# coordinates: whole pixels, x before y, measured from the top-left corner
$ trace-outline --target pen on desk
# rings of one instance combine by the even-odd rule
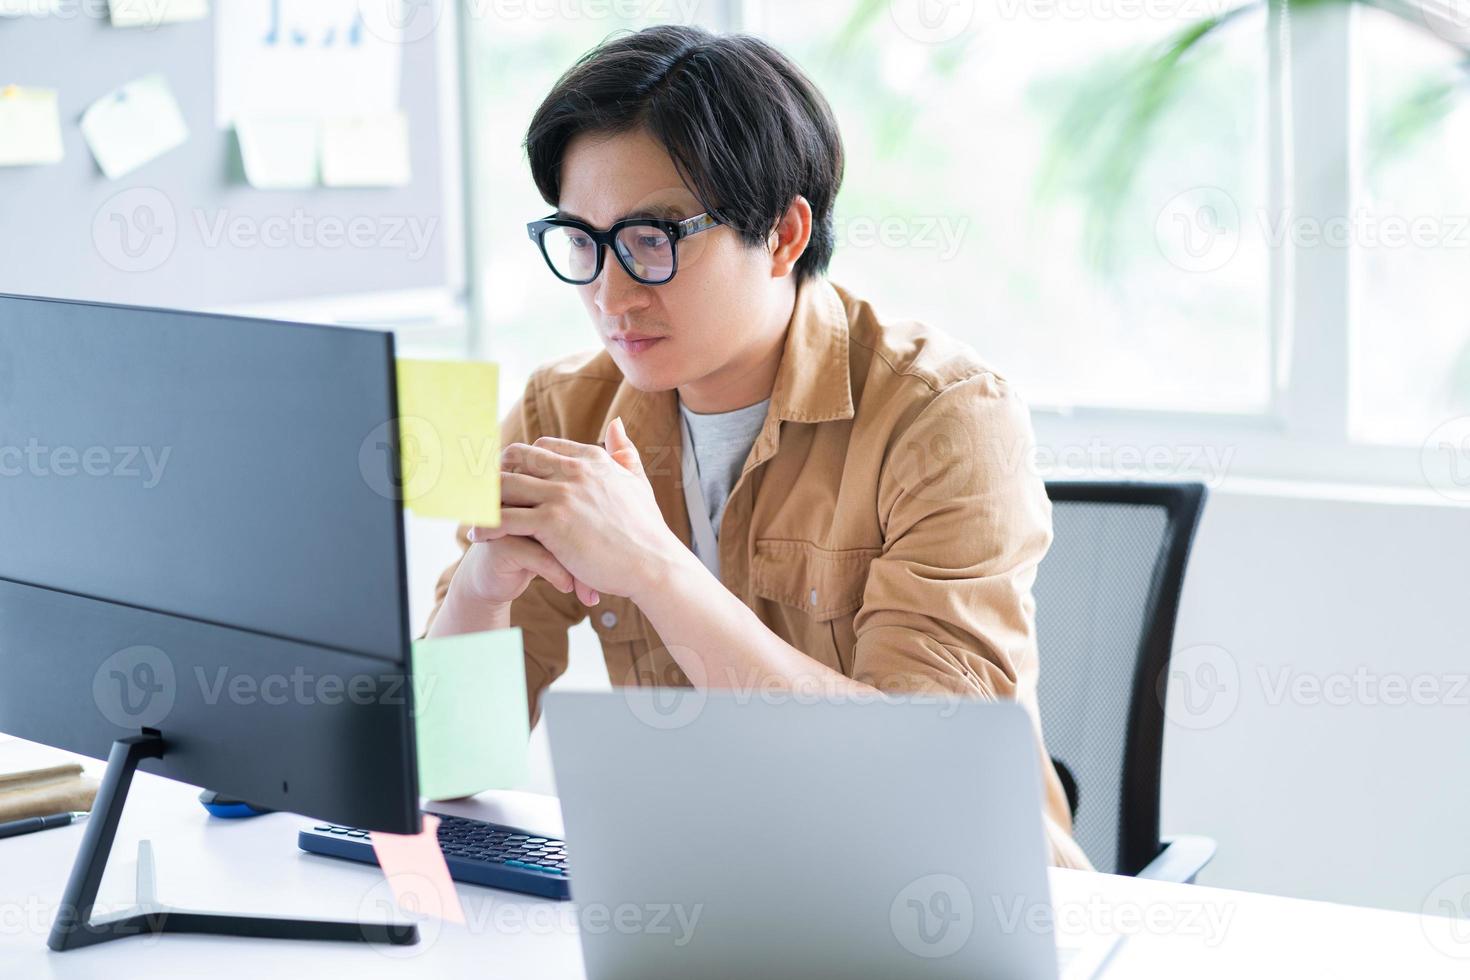
[[[76,811],[39,817],[27,818],[0,824],[0,839],[18,836],[48,829],[67,826],[88,819],[89,813],[81,811]]]

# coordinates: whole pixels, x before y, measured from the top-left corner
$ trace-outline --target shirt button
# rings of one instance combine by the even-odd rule
[[[611,628],[615,626],[617,622],[617,615],[611,611],[605,611],[601,614],[600,621],[604,627]]]
[[[810,592],[809,597],[810,604],[814,606],[818,603],[818,592],[813,588]]]

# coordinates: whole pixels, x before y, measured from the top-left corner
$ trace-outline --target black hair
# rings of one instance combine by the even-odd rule
[[[740,34],[715,34],[696,27],[663,25],[609,38],[583,56],[561,76],[534,115],[524,141],[533,177],[542,197],[554,207],[559,205],[562,160],[571,139],[582,133],[624,133],[643,126],[666,150],[704,208],[735,230],[748,246],[763,245],[796,195],[804,196],[812,207],[812,238],[796,266],[798,282],[825,273],[834,248],[833,205],[843,177],[844,157],[839,131],[827,100],[793,62],[761,38]]]

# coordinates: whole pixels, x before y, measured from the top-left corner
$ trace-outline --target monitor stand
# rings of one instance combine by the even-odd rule
[[[236,937],[348,941],[411,946],[419,941],[417,927],[411,924],[341,922],[204,913],[171,908],[156,902],[151,845],[140,843],[137,879],[137,905],[125,913],[96,920],[92,918],[98,891],[134,773],[142,760],[163,757],[165,742],[160,734],[147,733],[114,741],[107,766],[85,834],[48,941],[51,950],[66,951],[136,935],[187,934],[223,935]]]

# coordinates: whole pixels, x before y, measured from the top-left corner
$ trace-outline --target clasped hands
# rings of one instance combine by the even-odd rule
[[[470,528],[471,555],[479,551],[470,586],[481,600],[507,603],[520,594],[537,574],[564,593],[575,592],[585,605],[596,605],[602,592],[638,599],[658,587],[687,551],[663,518],[636,449],[619,417],[609,425],[606,448],[553,437],[538,438],[534,444],[510,443],[501,454],[501,525]]]

